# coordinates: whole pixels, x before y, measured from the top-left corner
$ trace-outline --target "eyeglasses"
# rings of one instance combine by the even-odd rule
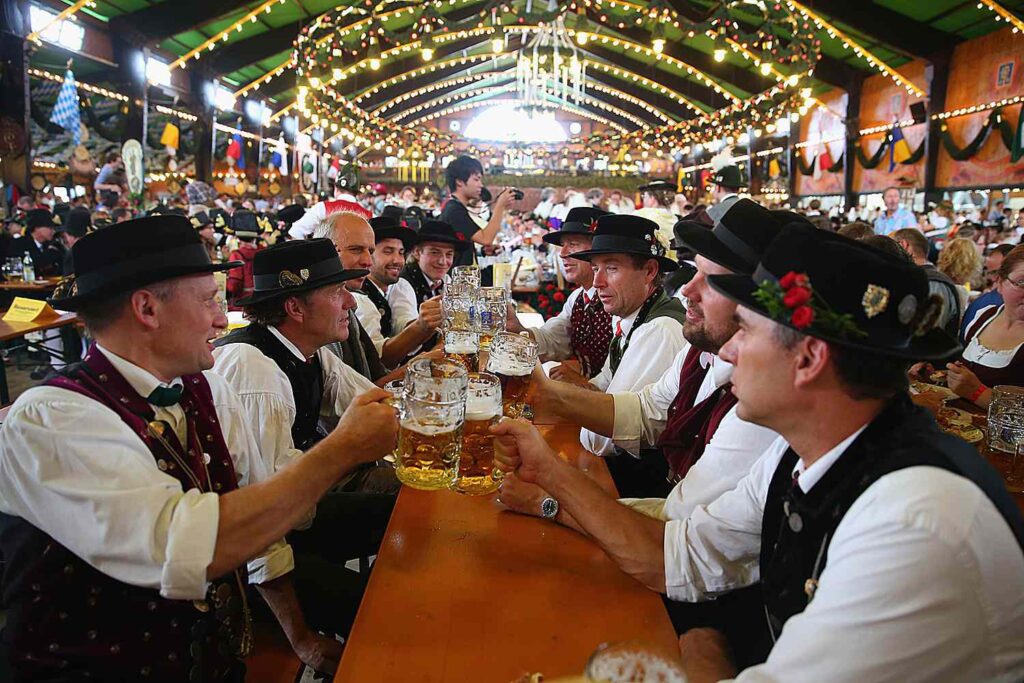
[[[1024,280],[1015,280],[1007,279],[1007,282],[1013,286],[1019,289],[1024,290]]]

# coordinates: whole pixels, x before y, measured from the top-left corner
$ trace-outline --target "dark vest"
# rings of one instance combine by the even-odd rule
[[[585,293],[581,291],[574,303],[570,316],[570,345],[573,356],[580,362],[582,374],[589,379],[600,373],[607,358],[612,337],[611,315],[605,312],[601,300],[597,296],[587,304],[584,299]]]
[[[417,306],[421,305],[427,300],[440,293],[441,289],[435,290],[431,289],[428,279],[423,273],[418,264],[414,262],[410,262],[401,270],[401,277],[405,279],[411,284],[416,296]]]
[[[609,353],[610,357],[610,366],[613,373],[617,371],[619,365],[628,348],[629,341],[636,330],[643,324],[660,317],[667,317],[677,321],[681,326],[685,321],[686,311],[678,299],[668,297],[660,287],[650,295],[641,308],[628,333],[624,339],[617,337],[612,340]]]
[[[760,565],[761,582],[769,626],[776,639],[788,618],[805,610],[817,586],[817,580],[827,563],[829,543],[845,514],[861,494],[881,477],[901,469],[918,466],[938,467],[971,480],[989,498],[1006,521],[1024,552],[1024,519],[999,475],[971,445],[940,431],[929,412],[912,404],[906,395],[892,401],[852,444],[808,493],[793,489],[792,472],[799,457],[790,448],[781,459],[768,489],[763,517]]]
[[[319,358],[316,354],[307,362],[301,361],[263,325],[251,324],[232,332],[215,343],[219,347],[235,343],[250,344],[276,363],[289,380],[296,408],[296,416],[291,429],[295,447],[303,451],[308,450],[327,434],[318,426],[323,392],[323,371]]]
[[[240,681],[245,669],[238,658],[247,656],[252,647],[252,632],[244,593],[245,567],[211,582],[205,601],[165,600],[157,590],[127,585],[95,569],[45,533],[18,517],[0,515],[0,550],[3,556],[3,603],[8,612],[2,640],[17,680],[77,681],[87,677],[97,680]],[[182,447],[172,429],[164,429],[164,444],[149,432],[154,410],[93,346],[82,361],[49,378],[45,383],[82,394],[113,410],[152,453],[154,466],[179,481],[183,492],[195,488],[224,494],[237,488],[237,476],[223,437],[207,380],[200,374],[183,377],[184,387],[181,402],[188,426],[188,449]]]
[[[393,336],[393,321],[392,310],[385,294],[380,291],[376,285],[367,278],[362,287],[362,292],[368,296],[371,301],[377,308],[381,317],[380,323],[382,336],[386,339]]]

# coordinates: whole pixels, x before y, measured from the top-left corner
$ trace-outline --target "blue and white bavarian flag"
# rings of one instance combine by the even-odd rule
[[[75,145],[81,144],[81,122],[78,93],[73,73],[69,68],[65,74],[64,82],[51,115],[50,121],[70,131]]]

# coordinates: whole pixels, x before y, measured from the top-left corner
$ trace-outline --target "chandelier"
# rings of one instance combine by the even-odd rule
[[[527,106],[552,107],[561,104],[578,104],[585,93],[586,67],[564,24],[564,15],[560,15],[552,21],[540,25],[532,39],[520,49],[516,67],[516,80],[519,99]]]

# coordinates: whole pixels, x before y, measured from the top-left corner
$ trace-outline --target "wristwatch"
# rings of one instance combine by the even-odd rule
[[[559,511],[559,504],[557,500],[551,497],[545,497],[541,503],[541,517],[545,519],[554,519],[557,515]]]

